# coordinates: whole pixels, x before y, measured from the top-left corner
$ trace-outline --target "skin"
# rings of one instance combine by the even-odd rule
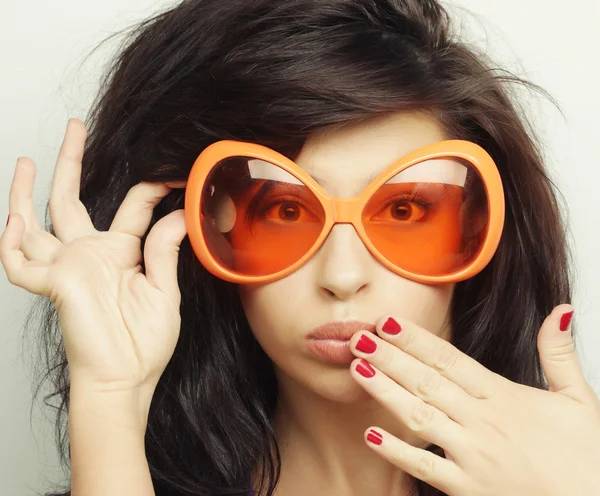
[[[281,394],[274,424],[283,456],[283,477],[277,494],[407,494],[410,475],[452,496],[552,496],[600,494],[596,463],[600,456],[600,401],[582,373],[570,330],[573,307],[565,303],[555,307],[542,324],[536,342],[549,391],[524,386],[493,373],[449,343],[448,308],[453,288],[415,284],[388,273],[377,265],[345,225],[337,226],[321,251],[298,272],[274,284],[240,288],[248,316],[257,337],[276,365]],[[57,308],[70,374],[69,430],[73,495],[153,495],[151,476],[143,447],[151,396],[178,340],[180,296],[176,275],[179,246],[187,231],[182,209],[161,218],[150,230],[144,247],[145,273],[140,272],[140,237],[148,230],[153,207],[177,184],[139,183],[130,189],[107,232],[96,231],[78,194],[86,129],[80,120],[71,119],[57,160],[49,206],[56,236],[41,229],[35,217],[32,197],[35,167],[31,159],[19,158],[9,196],[10,219],[0,239],[0,259],[10,282],[30,292],[50,298]],[[355,194],[362,171],[356,158],[367,149],[370,167],[398,151],[398,131],[404,144],[436,135],[436,125],[424,117],[405,114],[313,138],[299,160],[313,175],[341,169],[339,158],[346,158],[343,180],[320,176],[322,184]],[[355,358],[347,368],[311,361],[302,346],[302,337],[322,321],[375,318],[375,332],[357,331],[348,343]],[[430,442],[444,449],[444,458],[418,447]],[[403,330],[390,335],[383,324],[394,318]],[[358,365],[372,369],[366,378],[360,374]],[[372,443],[371,430],[380,442]],[[366,337],[372,345],[363,348]]]
[[[256,338],[274,363],[279,386],[280,401],[275,422],[282,455],[282,472],[278,493],[287,495],[304,494],[406,494],[408,479],[404,472],[373,452],[364,442],[363,430],[371,424],[382,426],[406,442],[423,447],[427,444],[404,427],[352,378],[347,365],[333,364],[317,359],[304,345],[305,336],[315,327],[327,321],[357,320],[374,324],[383,313],[392,312],[401,315],[445,340],[450,340],[449,310],[454,284],[426,285],[409,280],[390,271],[372,257],[351,225],[337,224],[320,250],[300,269],[282,279],[264,285],[240,285],[240,293],[246,314]],[[295,162],[314,177],[327,192],[340,197],[354,196],[366,186],[369,177],[383,170],[391,163],[411,151],[431,143],[448,139],[439,123],[430,115],[422,113],[399,113],[368,120],[312,136]]]
[[[275,427],[282,458],[281,478],[276,495],[409,495],[414,477],[452,496],[562,496],[566,494],[600,494],[596,463],[600,456],[600,401],[582,373],[570,331],[573,306],[564,303],[554,307],[539,330],[537,345],[548,391],[515,383],[493,372],[450,344],[449,308],[454,285],[426,285],[410,281],[387,270],[371,256],[350,224],[336,225],[326,242],[311,260],[291,275],[270,284],[239,287],[247,317],[258,341],[275,364],[280,398],[275,417]],[[367,178],[411,150],[447,138],[433,117],[415,113],[390,115],[312,137],[296,161],[330,193],[341,197],[355,196],[364,186]],[[304,338],[316,326],[330,320],[355,320],[375,324],[375,333],[364,330],[354,333],[348,346],[357,358],[348,365],[334,365],[314,358],[304,346]],[[391,317],[403,330],[391,335],[383,326]],[[444,449],[444,458],[423,449],[431,443]],[[366,377],[360,374],[360,366],[372,370]],[[372,430],[381,442],[372,443]]]

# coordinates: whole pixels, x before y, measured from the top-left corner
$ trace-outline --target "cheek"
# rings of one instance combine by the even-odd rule
[[[239,293],[246,317],[257,340],[265,351],[272,359],[285,353],[291,352],[294,347],[293,342],[294,337],[297,333],[298,317],[302,312],[297,306],[303,299],[297,289],[307,286],[297,286],[284,279],[268,284],[262,285],[240,286]]]
[[[419,285],[419,289],[413,294],[418,297],[411,297],[410,313],[405,316],[409,319],[413,321],[421,327],[445,339],[449,340],[451,331],[450,326],[450,308],[454,287],[454,283],[449,285]]]
[[[450,306],[454,290],[455,284],[433,285],[422,284],[390,274],[386,281],[384,295],[382,313],[395,313],[413,322],[423,328],[435,334],[446,338],[450,336],[449,321]]]

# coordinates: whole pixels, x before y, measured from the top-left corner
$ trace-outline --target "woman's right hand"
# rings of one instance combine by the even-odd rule
[[[29,158],[20,158],[17,163],[9,197],[10,221],[0,239],[0,259],[10,282],[32,293],[49,297],[56,305],[66,352],[72,389],[76,384],[91,392],[126,392],[146,390],[152,394],[175,348],[179,335],[181,319],[179,309],[181,297],[177,279],[178,247],[187,233],[182,209],[171,212],[156,223],[148,235],[144,248],[145,275],[141,267],[141,239],[148,229],[155,206],[175,187],[181,187],[186,183],[139,183],[129,190],[108,231],[102,232],[95,229],[85,207],[79,199],[82,158],[87,132],[84,122],[70,118],[55,168],[49,205],[56,237],[40,228],[35,215],[32,197],[36,166]],[[111,191],[106,191],[106,201],[112,202]]]

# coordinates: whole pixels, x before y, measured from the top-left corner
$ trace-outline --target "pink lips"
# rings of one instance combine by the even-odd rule
[[[344,322],[340,321],[329,322],[317,327],[310,333],[306,337],[306,343],[309,350],[317,357],[330,362],[335,363],[349,364],[356,358],[349,349],[349,341],[353,334],[361,330],[375,333],[375,325],[353,320]]]

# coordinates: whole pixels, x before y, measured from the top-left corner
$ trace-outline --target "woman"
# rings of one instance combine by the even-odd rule
[[[57,162],[49,205],[47,232],[38,228],[30,201],[36,167],[28,158],[19,159],[10,193],[10,219],[0,242],[0,256],[10,282],[45,297],[43,339],[48,351],[48,370],[62,414],[58,427],[64,457],[72,466],[70,495],[187,495],[278,494],[535,495],[592,494],[600,489],[592,476],[600,445],[600,403],[582,375],[573,347],[568,259],[564,232],[553,189],[536,146],[509,96],[508,82],[528,84],[501,74],[452,35],[449,18],[438,2],[410,0],[229,0],[184,2],[142,24],[114,64],[87,124],[71,119]],[[422,219],[443,219],[429,233],[377,231],[388,217],[418,229]],[[378,198],[385,186],[412,186],[403,202]],[[416,201],[424,186],[443,186],[436,202]],[[294,185],[267,202],[262,183]],[[274,230],[297,222],[306,228],[306,235]],[[68,413],[68,446],[62,421]],[[298,198],[297,187],[311,194]]]

